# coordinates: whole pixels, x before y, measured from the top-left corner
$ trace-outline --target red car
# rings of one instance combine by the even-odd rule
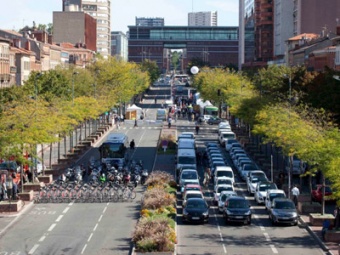
[[[320,184],[318,185],[316,185],[316,189],[312,190],[312,201],[321,202],[322,202],[322,185]],[[334,201],[334,199],[332,197],[332,191],[330,187],[329,186],[325,186],[325,201]]]

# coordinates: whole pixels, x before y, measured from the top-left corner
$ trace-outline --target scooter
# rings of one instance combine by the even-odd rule
[[[141,184],[144,185],[148,177],[148,170],[147,169],[143,169],[142,173],[141,174]]]

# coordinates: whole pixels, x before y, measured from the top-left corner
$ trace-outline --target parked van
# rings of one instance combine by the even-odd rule
[[[167,119],[167,110],[165,109],[157,109],[156,116],[156,120],[162,121],[166,121]]]
[[[196,151],[193,149],[178,149],[176,157],[176,176],[179,176],[179,171],[183,168],[197,169],[196,160]]]
[[[195,140],[193,139],[188,138],[184,138],[179,140],[178,139],[177,149],[196,149]]]

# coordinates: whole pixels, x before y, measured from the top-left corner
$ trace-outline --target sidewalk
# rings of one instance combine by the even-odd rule
[[[303,214],[304,215],[300,215],[300,223],[306,226],[306,229],[309,233],[316,241],[326,253],[327,254],[333,255],[337,255],[339,254],[338,250],[339,244],[334,242],[323,242],[321,234],[322,226],[313,226],[310,224],[309,215]]]

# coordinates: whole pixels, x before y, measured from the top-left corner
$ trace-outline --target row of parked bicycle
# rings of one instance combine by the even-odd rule
[[[58,181],[53,183],[45,186],[41,188],[41,189],[34,199],[34,203],[68,203],[72,202],[81,203],[94,203],[128,201],[130,201],[136,198],[136,191],[134,190],[134,186],[122,185],[112,182],[99,183],[90,185],[85,183],[81,184],[73,183],[66,183]]]

